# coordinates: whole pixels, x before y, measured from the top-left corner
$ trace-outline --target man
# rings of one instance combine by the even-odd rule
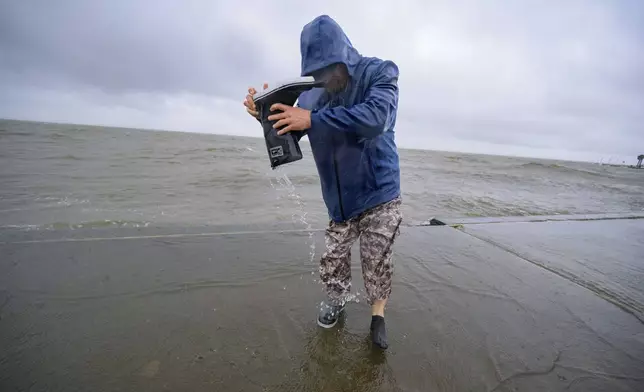
[[[360,237],[360,256],[367,297],[372,309],[371,334],[373,343],[384,349],[388,347],[384,318],[384,309],[391,292],[391,281],[393,272],[392,246],[399,233],[402,217],[401,212],[399,159],[394,134],[398,102],[398,67],[392,62],[361,55],[353,46],[339,25],[330,16],[322,15],[305,25],[301,33],[301,75],[325,81],[324,87],[301,93],[296,107],[279,104],[272,105],[269,120],[277,120],[278,135],[293,131],[300,137],[307,133],[320,178],[323,197],[331,219],[325,234],[326,249],[320,260],[320,276],[326,288],[328,298],[318,316],[318,324],[329,329],[335,325],[344,308],[351,285],[350,251],[353,243]],[[251,87],[244,103],[250,115],[258,116],[252,97],[256,91]]]

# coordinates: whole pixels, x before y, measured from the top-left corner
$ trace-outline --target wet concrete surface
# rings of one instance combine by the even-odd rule
[[[177,235],[151,228],[117,241],[95,231],[66,240],[63,235],[24,243],[25,238],[0,241],[0,390],[97,391],[129,390],[258,391],[644,391],[644,325],[637,317],[585,286],[523,257],[522,251],[553,265],[600,285],[620,284],[636,302],[640,300],[630,283],[638,283],[621,277],[627,266],[641,272],[644,249],[637,234],[643,221],[575,222],[596,225],[552,229],[565,237],[557,240],[544,223],[465,226],[461,231],[450,227],[405,227],[395,249],[396,265],[392,297],[386,313],[391,347],[385,352],[372,350],[368,340],[369,309],[360,294],[336,328],[324,331],[315,324],[317,305],[323,296],[315,267],[323,246],[322,232],[271,232],[189,235]],[[614,256],[614,270],[605,258],[592,274],[565,264],[580,254],[592,266],[598,253]],[[357,255],[354,251],[354,292],[364,293]],[[507,241],[517,245],[513,252],[491,242]],[[311,239],[315,242],[316,256],[312,263],[309,258]]]
[[[511,223],[476,225],[467,225],[465,231],[504,249],[586,288],[632,313],[644,323],[644,219],[627,219],[629,220],[544,222],[539,224]]]
[[[548,215],[516,216],[480,217],[456,217],[438,218],[440,222],[448,225],[463,224],[468,224],[507,223],[517,223],[559,221],[596,221],[636,219],[644,219],[644,213],[625,212],[625,213],[582,214]],[[426,220],[419,225],[427,225],[431,224],[430,220]]]

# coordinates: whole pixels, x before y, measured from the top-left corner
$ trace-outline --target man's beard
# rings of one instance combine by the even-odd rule
[[[325,84],[325,88],[328,93],[335,94],[339,93],[345,90],[345,89],[347,85],[347,81],[345,80],[335,79],[331,79]]]

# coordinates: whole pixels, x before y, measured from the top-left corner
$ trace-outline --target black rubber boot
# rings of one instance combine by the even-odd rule
[[[382,349],[387,349],[388,347],[387,337],[384,318],[382,316],[374,315],[372,318],[370,330],[371,330],[371,334],[372,342],[378,347]]]
[[[321,306],[317,321],[319,326],[326,328],[332,328],[337,322],[341,314],[344,310],[345,305],[334,305],[325,301]]]

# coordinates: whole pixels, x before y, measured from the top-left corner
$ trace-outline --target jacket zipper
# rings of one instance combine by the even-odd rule
[[[346,220],[342,199],[339,176],[338,165],[336,157],[335,146],[333,146],[333,157],[334,167],[336,178],[336,184],[338,193],[338,197],[342,219],[344,221]]]

